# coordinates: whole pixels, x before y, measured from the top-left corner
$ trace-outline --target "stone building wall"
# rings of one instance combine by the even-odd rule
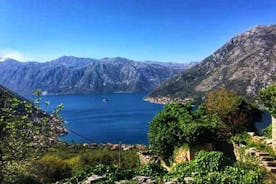
[[[276,118],[272,116],[272,145],[274,149],[275,151],[276,149]]]
[[[208,151],[212,151],[213,149],[213,144],[211,143],[205,143],[205,144],[193,146],[191,147],[181,147],[176,150],[175,149],[174,156],[174,162],[177,163],[189,162],[190,161],[194,158],[199,151],[203,150]]]

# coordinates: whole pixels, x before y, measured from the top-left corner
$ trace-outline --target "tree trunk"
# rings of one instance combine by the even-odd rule
[[[271,115],[272,121],[272,146],[275,151],[276,149],[276,117],[272,116]]]

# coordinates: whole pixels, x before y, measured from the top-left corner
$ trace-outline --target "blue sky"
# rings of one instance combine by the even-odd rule
[[[0,0],[0,57],[12,57],[23,60],[44,61],[53,59],[63,55],[69,55],[96,58],[121,56],[136,60],[148,60],[181,62],[202,60],[221,46],[232,37],[256,25],[276,24],[276,0],[270,0],[149,0]]]

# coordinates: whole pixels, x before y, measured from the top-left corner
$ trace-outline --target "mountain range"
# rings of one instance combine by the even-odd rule
[[[225,44],[211,55],[189,69],[182,72],[176,75],[162,84],[162,85],[151,93],[147,98],[150,101],[165,101],[169,101],[173,99],[179,99],[183,100],[189,98],[196,100],[200,100],[210,91],[222,88],[236,91],[240,94],[252,99],[256,97],[260,89],[271,84],[276,83],[276,25],[271,25],[269,26],[256,26],[243,33],[236,36],[231,39]]]
[[[147,92],[159,86],[163,82],[174,75],[194,65],[194,62],[184,64],[180,63],[146,62],[139,62],[124,58],[119,57],[113,58],[94,59],[69,56],[64,56],[54,60],[42,63],[36,62],[20,62],[13,59],[7,59],[0,63],[0,84],[1,84],[21,94],[31,94],[36,89],[41,89],[44,93],[57,94],[91,93],[125,92]]]

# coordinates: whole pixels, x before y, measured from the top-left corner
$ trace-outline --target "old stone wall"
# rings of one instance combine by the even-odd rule
[[[276,118],[272,116],[272,146],[275,151],[276,149]]]

